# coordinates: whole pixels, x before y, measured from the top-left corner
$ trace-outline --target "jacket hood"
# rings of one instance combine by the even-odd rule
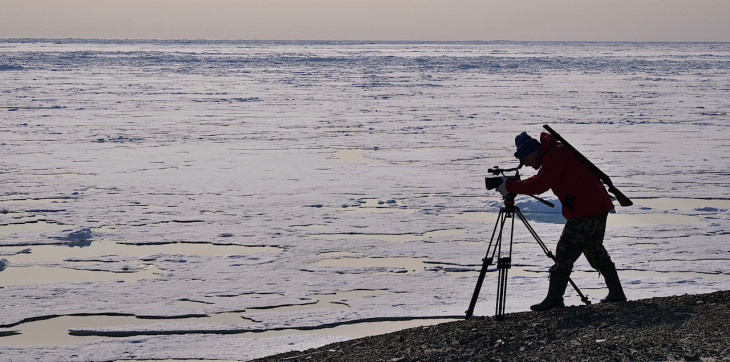
[[[542,158],[548,153],[560,145],[560,144],[556,138],[550,134],[546,132],[542,132],[540,135],[541,150]]]

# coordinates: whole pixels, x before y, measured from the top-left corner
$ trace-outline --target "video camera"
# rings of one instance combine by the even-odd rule
[[[521,163],[515,168],[504,169],[497,166],[488,169],[488,173],[496,176],[490,177],[485,177],[485,185],[487,190],[493,190],[499,187],[505,181],[504,178],[518,180],[520,180],[519,169],[524,165]],[[511,193],[502,196],[506,203],[512,203],[517,195],[513,193]],[[554,208],[554,204],[534,195],[529,195],[542,203]],[[508,175],[505,173],[513,173],[514,174]]]
[[[497,166],[492,168],[488,169],[488,173],[498,176],[490,177],[485,177],[485,185],[487,190],[491,190],[496,189],[504,182],[506,182],[506,179],[511,179],[520,180],[519,169],[523,165],[520,163],[519,167],[508,169],[503,169]],[[512,203],[517,194],[510,193],[508,194],[502,194],[504,200]],[[514,174],[510,175],[505,174],[505,172],[514,172]]]
[[[504,177],[511,179],[520,180],[519,169],[522,165],[521,163],[519,167],[508,169],[503,169],[496,166],[492,168],[488,169],[488,173],[498,176],[490,177],[485,177],[485,184],[487,190],[491,190],[495,189],[501,185]],[[514,175],[506,175],[505,172],[514,172]]]

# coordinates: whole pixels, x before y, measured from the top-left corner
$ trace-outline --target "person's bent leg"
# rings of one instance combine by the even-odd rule
[[[547,295],[542,302],[531,306],[530,309],[534,311],[540,311],[564,307],[564,303],[563,296],[567,287],[568,281],[569,281],[570,269],[566,270],[565,268],[559,268],[557,264],[551,268],[550,275],[550,281]]]
[[[547,295],[541,303],[529,307],[534,311],[540,311],[555,308],[564,307],[563,295],[564,295],[574,263],[583,252],[580,223],[569,219],[564,228],[556,248],[555,263],[550,269],[550,282]]]
[[[616,268],[603,244],[606,221],[606,216],[598,217],[593,221],[595,229],[593,233],[592,237],[588,238],[585,247],[584,254],[592,267],[600,272],[604,278],[609,291],[608,295],[600,301],[603,302],[622,302],[627,300],[622,287]]]

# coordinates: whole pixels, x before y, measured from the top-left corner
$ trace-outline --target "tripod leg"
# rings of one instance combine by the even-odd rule
[[[551,260],[555,261],[555,257],[540,238],[524,216],[521,212],[518,207],[515,207],[515,212],[536,241],[546,254]],[[572,279],[568,277],[568,281],[575,290],[584,304],[589,305],[591,304],[590,300],[584,295],[573,281]]]
[[[569,276],[568,281],[577,293],[579,296],[582,302],[587,305],[591,305],[591,301],[586,297],[588,296],[583,295],[579,288],[577,286],[571,278]]]
[[[482,266],[468,310],[466,312],[466,320],[470,319],[473,314],[476,303],[488,268],[493,262],[493,250],[492,246],[501,243],[502,228],[503,228],[506,215],[504,209],[501,209],[498,216],[490,241]],[[500,231],[497,237],[497,243],[494,245],[496,230],[501,225]]]
[[[496,307],[495,319],[499,321],[504,320],[504,316],[506,303],[506,292],[508,276],[508,270],[511,265],[511,257],[501,257],[498,261],[498,268],[499,272],[498,279],[498,285]]]
[[[508,277],[508,271],[511,267],[511,258],[513,245],[514,225],[515,218],[510,208],[507,216],[511,218],[510,237],[509,248],[507,254],[508,256],[502,256],[501,243],[500,244],[500,254],[498,260],[497,267],[499,272],[498,281],[497,296],[495,318],[498,321],[503,321],[504,317],[506,302],[506,293]]]
[[[486,257],[482,260],[484,261],[482,267],[471,301],[468,309],[466,312],[466,320],[470,319],[473,313],[483,282],[488,266],[491,264],[492,260],[491,258],[486,258]]]

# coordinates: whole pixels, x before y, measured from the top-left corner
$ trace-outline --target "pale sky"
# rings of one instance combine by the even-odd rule
[[[616,41],[730,41],[730,0],[0,0],[0,38],[75,38],[269,40],[559,40]]]

